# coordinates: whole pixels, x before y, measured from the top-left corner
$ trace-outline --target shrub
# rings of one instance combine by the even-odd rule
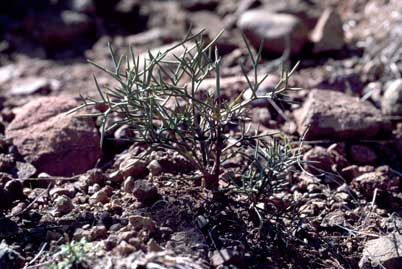
[[[79,241],[72,241],[61,246],[60,245],[60,250],[53,255],[53,260],[52,264],[47,267],[50,269],[69,269],[82,268],[86,268],[87,263],[89,258],[89,254],[90,248],[86,240],[82,239]]]
[[[84,104],[77,109],[91,106],[105,107],[104,111],[90,116],[101,116],[103,120],[101,129],[102,139],[108,130],[122,125],[129,125],[135,134],[131,141],[147,145],[148,149],[143,155],[156,150],[171,150],[178,153],[190,162],[193,167],[201,172],[203,186],[210,189],[217,189],[223,163],[237,156],[243,156],[247,162],[247,168],[243,169],[241,186],[235,184],[239,190],[253,195],[257,200],[274,189],[272,185],[282,179],[283,174],[296,160],[287,142],[282,143],[280,138],[273,136],[262,136],[256,130],[250,131],[247,115],[249,104],[258,99],[275,99],[283,97],[288,88],[288,80],[296,67],[289,72],[283,72],[281,80],[273,90],[262,96],[256,92],[268,75],[259,76],[257,67],[260,60],[261,50],[255,55],[246,40],[244,39],[250,58],[251,76],[247,75],[246,68],[242,67],[244,77],[253,94],[251,98],[244,100],[243,95],[247,88],[229,101],[221,97],[221,58],[215,45],[220,35],[210,42],[205,44],[202,32],[195,34],[189,33],[182,41],[164,51],[153,53],[149,51],[146,59],[136,56],[131,48],[130,57],[126,56],[117,57],[111,47],[109,47],[114,69],[110,70],[93,63],[97,67],[106,72],[118,82],[119,87],[102,89],[94,77],[100,99],[84,98]],[[200,85],[207,78],[215,78],[215,90],[211,92],[201,92]],[[106,123],[114,115],[121,117],[108,127]],[[238,127],[239,132],[229,132],[234,126]],[[182,48],[181,53],[176,55],[177,48]]]

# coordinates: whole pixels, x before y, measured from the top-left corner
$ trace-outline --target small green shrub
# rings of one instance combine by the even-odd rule
[[[87,263],[89,256],[90,247],[85,239],[81,239],[80,241],[72,241],[68,243],[61,246],[59,251],[53,255],[54,260],[51,265],[48,266],[48,269],[71,269],[86,268]]]
[[[148,150],[144,154],[158,150],[171,150],[178,153],[190,162],[193,167],[201,172],[203,187],[216,190],[222,170],[222,164],[230,159],[240,155],[247,159],[247,168],[243,170],[241,191],[254,195],[257,200],[274,189],[271,185],[281,178],[283,173],[295,160],[287,143],[279,143],[280,139],[276,137],[261,136],[257,130],[249,131],[247,113],[250,103],[258,99],[274,99],[283,97],[288,88],[288,79],[295,69],[289,72],[284,72],[280,81],[273,90],[261,97],[256,92],[268,75],[259,76],[257,67],[260,60],[261,50],[255,55],[246,40],[245,41],[250,57],[250,62],[252,69],[250,78],[243,66],[243,74],[253,94],[247,101],[242,97],[247,88],[229,101],[221,97],[221,58],[215,45],[220,35],[206,45],[201,32],[196,34],[189,33],[182,41],[164,51],[154,54],[149,51],[147,59],[140,58],[131,50],[131,57],[125,56],[117,57],[109,45],[114,70],[110,70],[93,63],[97,67],[106,72],[118,82],[118,87],[101,89],[95,77],[95,82],[101,99],[84,98],[84,104],[77,109],[88,107],[105,107],[104,111],[90,116],[101,116],[103,120],[101,129],[102,137],[109,129],[128,124],[135,134],[131,141],[147,145]],[[215,78],[215,90],[211,92],[201,92],[200,85],[207,78]],[[121,118],[107,128],[107,120],[116,114]],[[179,55],[174,54],[179,47],[183,48]],[[231,132],[236,126],[239,132]]]

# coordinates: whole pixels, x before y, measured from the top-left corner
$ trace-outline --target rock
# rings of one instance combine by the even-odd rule
[[[396,269],[401,268],[402,260],[402,235],[398,233],[391,234],[367,241],[363,250],[362,258],[359,262],[359,267],[363,269],[375,268],[380,267],[378,268]]]
[[[205,254],[206,250],[205,246],[207,243],[204,236],[198,228],[192,228],[194,229],[183,230],[185,231],[176,232],[171,235],[170,240],[166,244],[166,249],[174,249],[181,252],[185,253],[189,250],[193,250],[195,254],[200,255],[203,251]]]
[[[54,201],[55,214],[59,216],[62,216],[71,212],[74,207],[72,203],[72,202],[71,198],[65,195],[60,195],[62,196],[58,196]]]
[[[368,102],[362,101],[339,92],[324,90],[312,90],[308,96],[302,107],[294,112],[299,134],[302,135],[306,132],[305,139],[322,139],[326,138],[347,139],[358,139],[375,137],[381,132],[387,132],[390,128],[390,122],[382,116],[381,112]]]
[[[258,50],[262,39],[263,41],[263,48],[266,53],[283,54],[288,45],[292,55],[296,55],[299,54],[308,41],[308,31],[305,25],[295,16],[288,14],[275,14],[263,9],[255,9],[244,12],[239,18],[237,22],[238,27],[246,36],[252,45]]]
[[[253,110],[253,115],[252,115],[254,123],[255,122],[257,122],[265,126],[269,127],[272,122],[272,117],[270,112],[268,108],[256,108],[258,109]]]
[[[147,163],[143,160],[138,159],[134,159],[128,158],[121,163],[119,167],[119,171],[121,175],[125,178],[129,176],[133,177],[134,178],[140,178],[146,176],[148,173],[147,167]]]
[[[321,227],[332,228],[338,228],[341,226],[345,226],[345,213],[339,210],[338,211],[334,211],[327,214],[323,219],[321,223]]]
[[[96,8],[93,1],[91,0],[72,0],[70,8],[75,11],[81,13],[91,13],[91,14],[95,13],[96,9]]]
[[[241,258],[238,252],[235,251],[230,249],[220,249],[222,250],[217,250],[213,251],[210,261],[211,265],[216,268],[216,267],[224,265],[233,264],[240,264],[242,263]]]
[[[63,195],[73,199],[77,191],[74,186],[73,184],[67,184],[62,187],[56,187],[52,188],[49,192],[49,195],[52,197],[62,196]]]
[[[0,244],[0,268],[5,269],[9,269],[22,268],[24,265],[25,261],[21,254],[19,253],[8,245],[4,240]]]
[[[136,250],[135,247],[125,241],[121,241],[117,247],[115,247],[115,251],[120,255],[123,256],[127,256],[132,253]]]
[[[102,225],[100,225],[92,227],[89,233],[88,239],[89,241],[93,241],[103,239],[107,237],[107,231],[106,227]]]
[[[275,88],[278,83],[279,83],[280,79],[280,78],[274,75],[269,75],[262,83],[257,90],[256,93],[257,96],[261,97],[269,95]],[[266,107],[270,105],[271,103],[269,99],[265,98],[259,98],[261,99],[253,100],[251,103],[252,106],[257,107]],[[243,95],[243,99],[245,100],[249,100],[253,98],[254,93],[252,89],[248,88],[247,89]],[[261,78],[262,76],[263,75],[258,76]]]
[[[217,1],[219,0],[182,0],[184,1],[180,1],[182,7],[190,11],[208,10],[212,10],[215,9],[219,2]]]
[[[153,160],[148,164],[147,168],[150,172],[152,176],[159,176],[162,172],[162,167],[158,161],[157,160]]]
[[[370,165],[374,164],[377,160],[377,154],[370,148],[366,146],[362,145],[352,145],[350,148],[350,155],[353,161],[358,164],[361,165]]]
[[[198,11],[200,12],[190,13],[188,17],[189,23],[190,24],[194,27],[194,31],[195,33],[200,31],[204,29],[204,30],[208,37],[211,40],[216,37],[221,30],[225,28],[223,21],[215,13],[207,11]],[[222,35],[225,36],[225,34]],[[222,39],[219,40],[222,41]]]
[[[188,55],[188,53],[194,53],[195,49],[195,44],[192,42],[187,42],[184,44],[173,49],[168,52],[167,51],[178,44],[174,42],[169,44],[159,47],[152,49],[148,52],[145,52],[139,55],[139,70],[142,71],[144,67],[144,61],[148,65],[150,61],[149,53],[154,57],[155,57],[160,53],[166,53],[166,55],[163,59],[164,62],[160,64],[166,71],[170,71],[174,73],[178,65],[176,57],[181,58],[184,54]],[[155,66],[153,74],[157,77],[159,77],[158,67],[157,69]],[[166,74],[162,74],[162,77],[165,78]],[[188,79],[185,75],[183,79]],[[132,67],[131,63],[130,64]]]
[[[311,35],[311,39],[314,43],[314,52],[318,53],[323,52],[335,51],[342,49],[345,44],[344,37],[343,27],[343,23],[338,13],[334,10],[330,9],[326,9],[322,14],[317,23]]]
[[[154,239],[150,239],[148,243],[147,244],[147,251],[150,252],[159,252],[164,250],[163,248],[156,243]]]
[[[303,157],[304,168],[309,172],[314,173],[331,172],[332,170],[332,166],[335,164],[330,153],[324,148],[319,146],[317,146],[305,153]]]
[[[364,166],[350,165],[351,166],[344,167],[341,171],[341,175],[348,181],[352,181],[353,179],[358,177],[366,173],[370,172],[374,172],[374,167],[370,166]]]
[[[136,197],[138,201],[146,203],[151,203],[156,201],[159,197],[158,191],[155,185],[154,185],[150,182],[146,180],[138,180],[134,182],[133,194]]]
[[[137,215],[133,215],[128,218],[130,224],[137,230],[145,229],[149,231],[151,233],[155,232],[156,226],[156,224],[151,218],[143,216]]]
[[[100,203],[104,204],[108,202],[109,200],[108,194],[107,194],[106,190],[102,189],[92,195],[89,199],[90,203],[93,204]]]
[[[4,154],[0,153],[0,172],[7,172],[13,168],[14,168],[16,161],[12,154]]]
[[[27,30],[35,34],[39,42],[43,44],[46,48],[51,49],[56,47],[61,48],[65,48],[80,41],[92,39],[95,37],[95,26],[92,20],[87,15],[73,11],[65,10],[58,16],[47,16],[39,17],[32,21]]]
[[[26,178],[30,178],[37,174],[37,169],[32,164],[24,162],[18,162],[17,160],[16,165],[16,167],[18,171],[17,174],[20,179]]]
[[[43,94],[48,94],[52,91],[56,91],[61,88],[60,87],[60,82],[56,80],[44,78],[42,77],[25,77],[27,78],[20,79],[15,82],[17,83],[13,83],[9,92],[8,93],[12,95],[29,95],[38,93]]]
[[[390,84],[386,87],[384,95],[381,101],[381,108],[383,113],[387,115],[400,116],[402,115],[402,79],[398,79],[388,83]]]
[[[375,170],[377,171],[366,173],[352,180],[351,184],[354,189],[359,191],[365,196],[369,199],[372,199],[375,189],[377,189],[386,193],[389,193],[397,191],[399,187],[399,178],[392,175],[387,171],[387,166],[383,167],[380,167]]]
[[[72,99],[65,97],[43,97],[34,100],[25,105],[18,111],[14,120],[6,127],[6,137],[11,138],[17,147],[19,152],[28,162],[33,164],[37,168],[39,172],[45,172],[54,176],[70,176],[84,172],[93,167],[102,155],[100,148],[100,137],[92,119],[77,118],[76,115],[67,115],[64,113],[76,107],[80,104]]]
[[[95,184],[102,186],[104,185],[108,178],[102,171],[103,170],[97,169],[96,168],[88,171],[83,175],[80,176],[80,180],[84,181],[88,186]]]
[[[15,200],[21,199],[24,197],[23,190],[23,186],[22,181],[15,179],[11,179],[4,184],[4,190]]]
[[[127,177],[123,184],[123,190],[128,193],[131,193],[133,191],[134,187],[135,179],[134,179],[130,176],[128,177]]]

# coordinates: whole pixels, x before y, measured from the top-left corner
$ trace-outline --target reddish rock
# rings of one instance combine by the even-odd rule
[[[317,146],[305,153],[303,157],[304,167],[307,171],[314,173],[315,172],[328,172],[332,171],[332,166],[334,165],[334,161],[331,155],[325,148],[318,146]]]
[[[382,116],[381,112],[371,104],[365,101],[361,101],[357,98],[352,97],[342,93],[328,90],[312,90],[301,109],[295,111],[294,114],[298,127],[298,132],[302,135],[307,131],[305,139],[322,139],[326,138],[347,139],[357,138],[357,139],[373,137],[377,135],[382,131],[387,131],[390,127],[390,122]]]
[[[363,174],[352,180],[351,184],[353,189],[357,190],[363,194],[363,195],[369,199],[373,197],[375,189],[388,193],[395,192],[399,189],[399,183],[400,179],[389,172],[389,168],[386,166],[381,167],[377,168],[375,172],[371,172]]]
[[[20,109],[15,118],[9,125],[6,130],[6,137],[11,138],[21,154],[41,172],[45,172],[51,175],[58,176],[70,176],[76,174],[82,173],[93,167],[102,154],[100,147],[100,138],[97,130],[92,120],[87,118],[78,118],[73,115],[68,115],[64,113],[79,105],[76,100],[65,97],[44,97],[31,101]]]
[[[377,160],[378,158],[376,153],[370,148],[364,145],[352,145],[350,149],[350,153],[352,160],[356,163],[360,165],[370,165],[374,164]]]

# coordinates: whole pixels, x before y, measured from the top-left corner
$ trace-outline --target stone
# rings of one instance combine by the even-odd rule
[[[4,184],[4,190],[16,200],[20,199],[24,197],[23,190],[23,186],[22,181],[21,181],[17,179],[11,179]]]
[[[93,1],[91,0],[72,0],[71,3],[71,9],[77,12],[82,13],[95,13],[96,9],[96,8]]]
[[[182,0],[184,1],[180,1],[182,7],[190,11],[208,10],[212,10],[215,9],[219,2],[218,0]]]
[[[100,203],[104,204],[108,202],[109,200],[109,198],[106,191],[103,188],[92,195],[89,199],[90,203],[93,204]]]
[[[134,182],[134,184],[133,193],[135,197],[139,202],[150,203],[154,202],[159,199],[158,189],[157,189],[155,185],[150,182],[146,180],[138,180]]]
[[[283,54],[288,46],[292,55],[296,55],[300,53],[303,48],[308,42],[308,28],[297,17],[289,14],[279,14],[271,13],[267,10],[261,9],[255,9],[244,12],[237,21],[238,28],[242,31],[253,46],[258,49],[262,39],[263,41],[263,48],[264,52],[279,55]]]
[[[129,223],[137,230],[145,229],[149,231],[151,233],[155,232],[156,228],[156,224],[151,218],[143,216],[137,215],[133,215],[128,218]]]
[[[150,182],[146,180],[138,180],[134,182],[133,194],[136,197],[138,201],[147,203],[151,203],[157,200],[159,197],[158,191],[155,185]]]
[[[86,41],[95,37],[95,26],[90,17],[84,14],[73,11],[66,10],[57,16],[46,16],[39,17],[29,25],[27,30],[31,30],[35,28],[34,32],[39,42],[43,44],[46,48],[51,49],[56,48],[54,47],[64,48],[78,41],[84,40]]]
[[[378,268],[396,269],[401,268],[402,260],[402,235],[397,233],[393,233],[388,235],[379,237],[380,238],[370,240],[365,243],[361,260],[359,262],[359,267],[363,269],[375,268],[380,267]]]
[[[25,260],[21,255],[20,253],[15,250],[11,247],[3,240],[0,244],[0,268],[5,269],[10,269],[21,268],[24,266]]]
[[[133,177],[134,178],[140,178],[146,176],[148,173],[147,167],[147,163],[143,160],[138,159],[134,159],[128,158],[121,163],[119,167],[119,171],[121,175],[125,178],[129,176]]]
[[[334,164],[334,160],[333,160],[331,155],[325,148],[318,146],[317,146],[306,152],[303,156],[303,162],[305,170],[312,173],[332,172],[332,167]]]
[[[361,165],[374,165],[378,158],[376,152],[370,148],[364,145],[352,145],[350,148],[350,155],[352,159],[356,164]]]
[[[148,243],[147,244],[147,251],[150,252],[159,252],[165,250],[160,246],[159,246],[154,239],[150,239]]]
[[[134,179],[130,176],[128,177],[127,177],[125,181],[123,183],[123,190],[128,193],[131,193],[133,191],[134,187],[135,179]]]
[[[16,167],[18,171],[17,174],[20,179],[26,178],[30,178],[37,174],[37,170],[36,167],[29,163],[25,162],[18,162],[17,160],[16,165]]]
[[[390,122],[383,116],[379,110],[369,103],[347,95],[343,93],[326,90],[312,90],[301,108],[294,111],[294,115],[298,128],[299,135],[305,135],[305,139],[323,139],[327,138],[346,139],[354,139],[371,138],[376,136],[381,132],[386,132],[391,129]]]
[[[262,83],[257,90],[255,94],[261,98],[251,101],[251,105],[255,107],[266,107],[270,105],[272,104],[268,98],[262,98],[264,96],[269,96],[271,92],[275,89],[276,85],[279,83],[280,79],[278,76],[273,75],[269,75]],[[247,88],[247,89],[242,96],[244,100],[251,100],[254,94],[253,90],[251,88]],[[260,78],[264,77],[261,75],[259,75],[259,79]]]
[[[324,217],[321,223],[321,227],[330,228],[338,228],[341,226],[345,226],[345,216],[344,212],[343,212],[339,210],[328,213],[325,217]]]
[[[150,172],[152,176],[159,176],[162,172],[162,167],[158,161],[157,160],[153,160],[148,164],[147,168]]]
[[[221,20],[219,16],[212,12],[206,11],[200,11],[198,12],[190,13],[188,17],[189,23],[195,28],[193,28],[195,33],[200,32],[198,31],[204,30],[209,39],[213,39],[218,35],[221,30],[225,28],[223,21]],[[223,34],[223,35],[218,42],[221,41],[224,36],[225,38],[225,34]]]
[[[90,231],[89,232],[88,240],[91,241],[93,241],[106,238],[107,236],[107,231],[106,227],[102,225],[100,225],[92,227]]]
[[[66,185],[68,186],[60,187],[55,187],[50,190],[49,193],[51,197],[66,196],[70,198],[74,198],[75,194],[76,194],[76,190],[74,187],[74,185]]]
[[[80,176],[80,180],[84,181],[88,186],[95,184],[100,184],[98,185],[103,186],[107,180],[108,179],[106,175],[101,171],[103,170],[97,169],[96,168],[88,171],[83,175]]]
[[[48,94],[52,91],[56,91],[56,90],[60,89],[60,82],[56,80],[52,79],[49,79],[41,77],[27,77],[22,79],[18,79],[15,83],[13,83],[9,92],[8,93],[12,95],[28,95],[40,93],[41,94]]]
[[[220,249],[222,250],[217,250],[213,251],[210,261],[211,265],[216,268],[216,267],[229,264],[237,264],[241,263],[241,258],[239,255],[239,253],[233,250],[229,249]]]
[[[339,15],[335,10],[331,9],[326,9],[322,14],[317,23],[314,29],[311,34],[311,39],[314,43],[314,52],[318,53],[325,52],[334,51],[342,49],[345,44],[343,28],[343,23]]]
[[[132,253],[136,250],[135,247],[125,241],[121,241],[118,246],[115,247],[115,251],[120,255],[123,256],[127,256]]]
[[[34,165],[38,170],[38,172],[45,172],[53,176],[70,176],[82,173],[95,166],[96,162],[101,158],[102,154],[100,147],[100,137],[92,119],[84,118],[78,118],[77,114],[73,115],[68,115],[64,113],[80,105],[75,100],[67,97],[42,97],[32,101],[20,108],[12,122],[6,127],[6,137],[11,138],[17,147],[20,154],[24,157],[26,161]]]
[[[397,116],[401,116],[402,114],[402,79],[398,79],[391,82],[387,85],[383,96],[381,102],[381,108],[383,113],[387,115]]]
[[[9,154],[4,154],[0,153],[0,172],[7,172],[13,168],[14,168],[16,161],[13,155]]]
[[[74,209],[71,198],[65,195],[60,195],[62,196],[58,196],[54,201],[54,203],[53,205],[55,210],[55,214],[59,216],[62,216],[67,214],[72,211],[73,207]]]
[[[389,193],[397,191],[399,187],[399,183],[400,179],[387,171],[387,166],[378,168],[373,172],[365,173],[352,180],[351,184],[354,189],[360,192],[370,200],[373,196],[376,188],[377,189],[386,193]]]

